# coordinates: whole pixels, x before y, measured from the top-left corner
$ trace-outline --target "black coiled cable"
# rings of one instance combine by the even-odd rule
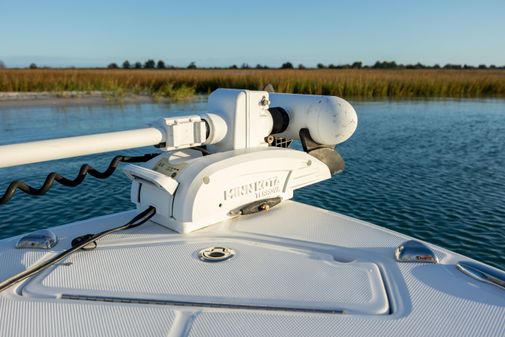
[[[77,176],[72,180],[67,178],[56,172],[52,172],[48,175],[40,188],[35,188],[20,180],[17,180],[10,183],[2,197],[0,199],[0,204],[4,204],[11,200],[17,189],[31,195],[42,195],[49,191],[49,190],[55,181],[67,187],[75,187],[82,183],[88,173],[92,176],[99,179],[105,179],[109,177],[113,174],[120,162],[133,163],[145,162],[159,155],[159,153],[153,153],[151,154],[146,154],[142,156],[125,156],[119,155],[113,158],[108,167],[105,171],[101,172],[92,167],[91,165],[87,164],[82,165]]]

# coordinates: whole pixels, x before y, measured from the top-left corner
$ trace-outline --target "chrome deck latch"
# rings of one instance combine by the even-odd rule
[[[489,267],[485,265],[474,262],[468,261],[460,261],[457,265],[457,269],[469,276],[482,282],[488,283],[499,287],[505,290],[505,272]]]
[[[404,242],[397,247],[395,251],[395,257],[398,262],[405,262],[428,263],[438,263],[439,261],[436,255],[428,246],[421,242],[414,240],[411,240]]]
[[[57,237],[53,231],[47,229],[43,229],[28,234],[19,239],[16,245],[16,248],[21,249],[51,249],[56,245],[58,241]]]

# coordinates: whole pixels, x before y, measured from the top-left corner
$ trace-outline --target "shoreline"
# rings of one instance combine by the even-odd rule
[[[89,92],[73,91],[65,91],[61,92],[0,92],[0,107],[35,106],[37,105],[42,106],[51,105],[49,106],[74,105],[98,105],[121,104],[159,103],[164,103],[173,102],[168,98],[154,98],[149,95],[143,95],[129,94],[118,96],[111,92],[93,91]]]
[[[114,105],[137,104],[163,104],[172,103],[189,102],[201,99],[207,95],[198,94],[182,99],[175,99],[167,97],[158,97],[146,94],[136,94],[130,93],[122,95],[117,95],[112,92],[96,91],[87,92],[77,91],[64,91],[60,92],[0,92],[0,108],[19,107],[46,106],[68,106],[91,105]],[[364,102],[391,102],[414,101],[420,102],[431,101],[477,101],[482,100],[486,101],[491,100],[505,101],[504,97],[463,97],[459,98],[455,97],[377,97],[373,98],[367,97],[346,97],[346,100]]]

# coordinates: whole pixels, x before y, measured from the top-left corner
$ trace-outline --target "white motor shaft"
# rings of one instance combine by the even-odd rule
[[[0,146],[0,168],[33,163],[101,153],[149,146],[158,145],[165,151],[187,148],[204,144],[212,144],[220,141],[226,136],[227,126],[222,118],[214,114],[207,114],[200,116],[196,115],[164,118],[154,123],[154,127],[132,130],[56,139]]]
[[[47,140],[0,146],[0,168],[66,158],[134,148],[156,145],[165,142],[165,137],[163,132],[154,127],[134,130],[90,135]]]

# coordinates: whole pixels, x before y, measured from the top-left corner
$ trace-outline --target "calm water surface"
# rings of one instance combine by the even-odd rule
[[[350,140],[337,147],[347,163],[346,171],[333,179],[296,191],[294,199],[362,219],[439,245],[505,269],[505,100],[439,100],[434,101],[352,102],[359,115],[359,128]],[[205,98],[191,103],[53,107],[0,107],[0,144],[109,131],[139,127],[162,116],[203,112],[206,108]],[[118,170],[113,177],[103,181],[88,177],[82,185],[72,189],[57,185],[45,197],[31,197],[19,192],[10,203],[0,206],[0,238],[73,221],[129,209],[133,207],[129,200],[129,180]],[[36,186],[40,185],[47,173],[55,170],[69,177],[75,176],[81,164],[87,162],[100,169],[105,168],[116,153],[104,154],[5,169],[0,169],[0,194],[13,179],[22,179]],[[153,151],[153,147],[120,152],[124,154],[140,154]]]

